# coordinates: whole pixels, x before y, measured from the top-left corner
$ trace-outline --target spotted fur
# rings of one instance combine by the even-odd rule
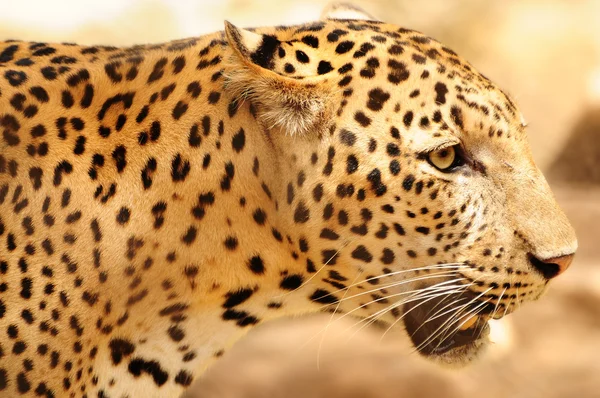
[[[368,19],[332,19],[325,16],[322,21],[296,26],[244,30],[227,23],[225,32],[163,44],[122,48],[8,41],[0,44],[0,334],[0,394],[57,397],[178,396],[206,366],[252,326],[278,317],[335,308],[364,318],[384,308],[384,296],[423,286],[415,282],[386,290],[381,276],[440,263],[464,263],[459,275],[507,311],[539,296],[556,273],[541,260],[573,254],[576,247],[575,235],[530,156],[520,112],[510,98],[453,51],[419,32]],[[442,173],[427,162],[427,153],[450,144],[464,147],[465,164],[451,173]],[[384,314],[379,321],[392,325],[402,314],[398,309]]]

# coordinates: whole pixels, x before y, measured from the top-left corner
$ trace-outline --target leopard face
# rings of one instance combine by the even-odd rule
[[[401,328],[421,354],[444,363],[464,364],[476,356],[487,343],[487,319],[501,317],[542,295],[550,281],[570,265],[577,245],[574,232],[530,155],[523,118],[511,98],[449,48],[418,32],[379,22],[352,8],[333,7],[319,22],[297,26],[244,30],[226,22],[225,32],[193,39],[127,49],[7,42],[0,47],[0,124],[3,131],[0,153],[0,327],[10,338],[0,343],[0,390],[12,394],[120,396],[130,394],[177,396],[213,360],[252,326],[276,317],[328,310],[388,329]],[[339,18],[348,11],[354,19]]]
[[[527,143],[524,119],[511,98],[453,51],[420,33],[371,21],[360,23],[352,20],[316,36],[310,29],[262,36],[230,28],[228,34],[243,59],[251,59],[251,66],[242,66],[230,75],[235,90],[238,80],[252,82],[252,73],[264,74],[289,87],[271,91],[281,97],[271,99],[268,83],[243,83],[248,96],[265,109],[262,119],[284,130],[271,136],[292,173],[281,179],[287,186],[287,208],[297,227],[304,224],[313,255],[321,258],[317,277],[332,286],[317,289],[310,298],[337,312],[346,312],[389,327],[403,322],[415,345],[424,354],[448,363],[469,362],[486,343],[488,318],[501,318],[525,302],[539,298],[550,280],[569,267],[577,245],[573,230],[554,200],[545,179],[533,161]],[[286,90],[302,90],[299,106]],[[340,262],[347,272],[330,271]],[[261,65],[258,73],[243,69]],[[309,102],[312,88],[316,90],[314,103]],[[291,143],[285,132],[298,135]],[[291,122],[299,131],[286,127]]]

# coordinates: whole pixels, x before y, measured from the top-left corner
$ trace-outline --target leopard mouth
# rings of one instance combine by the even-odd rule
[[[446,361],[453,361],[453,357],[459,357],[472,356],[487,343],[489,332],[489,320],[495,312],[496,307],[492,303],[479,300],[477,295],[473,292],[467,292],[462,294],[408,302],[404,304],[404,322],[406,330],[417,350],[422,354],[429,357],[439,357],[444,356]]]

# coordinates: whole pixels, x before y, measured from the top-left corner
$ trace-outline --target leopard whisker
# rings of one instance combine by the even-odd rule
[[[443,272],[422,276],[406,279],[400,281],[396,281],[386,285],[382,285],[367,291],[361,291],[361,292],[348,297],[344,297],[343,301],[349,300],[360,296],[385,289],[403,285],[408,283],[420,281],[430,279],[435,279],[457,275],[459,275],[455,272],[447,271],[443,271]],[[329,303],[322,306],[322,309],[332,305],[336,304],[339,300],[332,303]],[[327,297],[336,293],[332,292],[327,295],[322,296]],[[347,289],[341,289],[337,292],[342,291]],[[460,280],[466,280],[464,277]]]
[[[512,299],[511,297],[508,303],[505,308],[505,310],[503,314],[503,317],[505,317],[509,309],[509,308],[513,301],[513,297]]]
[[[422,289],[417,289],[411,290],[388,296],[375,299],[360,306],[344,314],[340,317],[334,320],[334,323],[342,319],[356,311],[374,302],[380,301],[391,297],[400,295],[411,294],[409,298],[413,297],[418,294],[426,294],[433,291],[444,289],[451,289],[459,287],[462,287],[462,285],[452,286],[441,286],[463,280],[467,280],[464,278],[456,280],[443,281],[429,287]],[[315,338],[321,333],[325,332],[325,328],[323,328],[304,343],[300,348],[304,347],[307,344]],[[347,330],[352,328],[356,326],[365,320],[364,319],[349,327]],[[389,311],[391,307],[387,307]],[[380,311],[387,311],[384,309]],[[372,291],[378,290],[377,288]],[[372,314],[372,316],[376,314]]]
[[[388,332],[401,320],[407,315],[415,309],[419,307],[429,301],[440,296],[444,296],[441,294],[439,295],[430,297],[426,300],[424,300],[418,304],[411,308],[395,321],[388,328],[382,335],[380,339],[383,339]],[[460,293],[467,289],[470,285],[463,285],[462,284],[461,289],[457,289],[456,291],[452,291],[444,295],[447,297],[451,294],[453,294]]]
[[[357,333],[365,327],[366,327],[377,321],[378,318],[384,315],[388,312],[404,304],[418,300],[427,299],[431,296],[440,291],[445,291],[441,294],[452,294],[456,292],[460,292],[464,285],[456,285],[454,286],[449,286],[437,287],[432,286],[428,288],[428,291],[421,289],[405,292],[403,293],[412,293],[409,297],[398,301],[364,318],[347,328],[347,330],[351,329],[363,323],[364,323],[361,327],[352,334],[351,338]],[[389,298],[400,294],[388,296],[385,298]],[[446,281],[440,283],[454,282],[456,281]]]
[[[366,279],[360,282],[354,283],[345,287],[329,293],[321,297],[327,297],[338,293],[345,290],[365,283],[373,280],[389,276],[393,276],[405,273],[423,270],[435,270],[436,268],[449,269],[442,272],[449,272],[458,266],[448,266],[445,263],[442,267],[434,266],[430,266],[404,270],[390,273],[379,276]],[[395,286],[398,281],[394,281],[389,284],[385,285],[379,285],[375,288],[363,293],[368,293],[387,288]],[[438,275],[443,275],[440,273],[436,274],[429,274],[425,276]],[[330,303],[325,306],[336,304],[334,303]],[[405,281],[410,281],[415,279],[402,280]],[[453,272],[455,273],[458,271],[454,270]],[[348,297],[349,299],[353,297]]]
[[[444,290],[461,289],[465,285],[451,285],[449,286],[443,286],[431,287],[424,289],[418,289],[377,298],[355,308],[342,316],[342,318],[373,303],[401,295],[410,294],[408,298],[411,301],[406,301],[396,302],[385,308],[380,310],[360,321],[359,323],[363,321],[368,320],[373,317],[386,312],[405,303],[415,301],[411,299],[420,299],[429,294]],[[443,283],[448,283],[460,281],[460,280],[443,281]]]
[[[437,337],[442,335],[446,336],[445,334],[449,329],[454,321],[462,317],[461,313],[470,305],[478,300],[494,288],[489,288],[472,299],[467,303],[463,305],[456,308],[454,315],[450,317],[441,325],[423,342],[416,348],[418,349]],[[483,305],[487,304],[487,301],[483,301]],[[440,342],[441,344],[447,337]],[[439,347],[439,343],[437,347],[435,348]]]
[[[427,319],[424,323],[425,324],[426,323],[434,320],[449,313],[454,311],[456,309],[452,308],[449,310],[442,313],[439,313],[449,307],[450,307],[455,304],[456,304],[456,301],[446,305],[440,309],[435,313],[429,317]],[[481,278],[480,277],[473,280],[471,281],[473,282],[467,285],[470,286],[474,285],[477,280]],[[462,299],[458,299],[461,300],[465,300],[468,298],[464,298]]]
[[[484,301],[473,309],[469,311],[464,315],[457,318],[459,320],[464,318],[464,320],[453,329],[450,333],[446,333],[442,339],[436,347],[436,349],[446,341],[449,337],[453,335],[471,318],[478,315],[490,301]],[[450,325],[446,330],[447,332],[450,328]]]
[[[375,280],[383,278],[397,275],[410,272],[443,269],[449,269],[468,268],[468,266],[463,263],[445,263],[443,264],[436,264],[434,265],[402,270],[383,274],[378,276],[374,276],[349,286],[350,287],[358,285]]]
[[[494,318],[497,312],[503,296],[504,296],[505,292],[506,292],[507,288],[504,288],[503,292],[501,294],[498,299],[497,298],[496,304],[493,311],[491,315],[491,318]]]
[[[320,355],[323,343],[326,335],[329,328],[332,323],[333,319],[339,308],[342,302],[344,297],[349,290],[350,289],[346,289],[342,298],[342,300],[339,300],[337,305],[333,312],[332,313],[322,333],[322,337],[319,343],[318,349],[317,352],[317,370],[320,370]],[[355,281],[362,274],[362,270],[355,278]]]
[[[400,300],[360,321],[351,327],[354,327],[364,322],[365,324],[358,329],[353,335],[359,331],[377,321],[377,319],[384,315],[388,312],[402,305],[419,300],[423,300],[423,302],[413,308],[413,309],[419,306],[425,302],[427,302],[434,298],[444,295],[448,295],[460,292],[466,288],[465,285],[456,285],[458,286],[453,286],[436,289],[432,291],[425,291],[425,289],[420,289],[416,291],[409,297],[405,300]],[[393,326],[400,320],[410,311],[408,311],[392,324]],[[437,294],[438,290],[444,290],[444,293]],[[440,285],[438,284],[431,286],[430,288]],[[456,282],[456,280],[452,280],[451,282]],[[388,296],[389,298],[394,296]]]
[[[421,348],[421,347],[425,345],[438,336],[444,333],[447,328],[449,328],[452,323],[461,312],[467,307],[478,300],[482,296],[493,289],[489,288],[488,290],[483,292],[479,295],[475,297],[465,304],[455,308],[454,310],[455,314],[451,316],[443,323],[424,341],[415,349],[417,350]],[[424,323],[428,322],[426,320]]]

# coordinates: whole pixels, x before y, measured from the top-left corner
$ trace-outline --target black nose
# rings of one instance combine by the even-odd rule
[[[533,267],[539,272],[547,279],[551,279],[559,275],[563,272],[569,267],[573,260],[574,254],[551,258],[542,260],[529,253],[529,260]]]

